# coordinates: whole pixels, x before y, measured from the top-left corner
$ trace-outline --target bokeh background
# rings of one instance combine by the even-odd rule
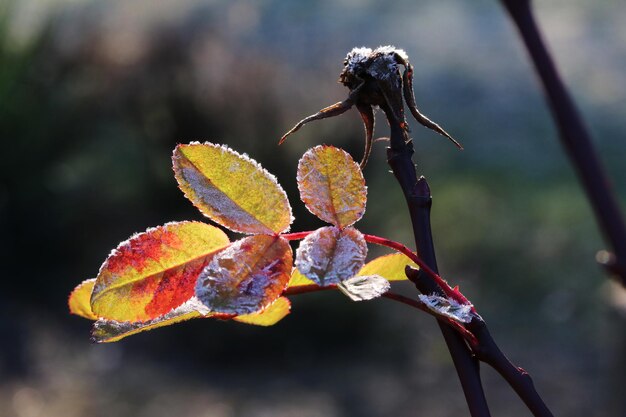
[[[406,50],[415,66],[417,105],[466,145],[463,152],[413,123],[419,170],[428,177],[434,195],[433,226],[441,272],[475,302],[497,341],[513,362],[528,370],[548,404],[558,416],[626,416],[626,343],[623,292],[610,284],[594,260],[596,251],[604,247],[589,207],[562,152],[537,83],[513,27],[496,1],[427,0],[217,1],[116,0],[102,1],[0,0],[0,260],[0,415],[10,417],[178,417],[449,416],[468,415],[456,375],[437,327],[430,317],[384,300],[354,304],[339,294],[313,294],[294,297],[292,314],[273,328],[257,328],[232,322],[198,320],[137,335],[113,345],[90,345],[90,322],[67,314],[66,297],[78,282],[93,277],[111,249],[134,233],[172,220],[203,219],[176,187],[169,158],[176,143],[202,139],[226,144],[253,157],[278,177],[290,196],[296,218],[293,230],[307,230],[321,224],[298,203],[295,174],[298,158],[312,145],[325,143],[343,147],[360,159],[363,146],[363,129],[357,112],[309,125],[279,148],[276,140],[300,118],[346,97],[346,90],[336,82],[346,52],[355,46],[395,45]],[[626,7],[622,0],[536,0],[538,15],[559,66],[587,120],[622,203],[626,200]],[[359,229],[412,244],[402,195],[385,164],[384,143],[377,143],[365,172],[369,187],[368,209]],[[529,413],[493,370],[483,367],[485,386],[494,416],[523,416]],[[386,122],[378,115],[377,135],[386,136]],[[397,290],[414,294],[410,284]]]

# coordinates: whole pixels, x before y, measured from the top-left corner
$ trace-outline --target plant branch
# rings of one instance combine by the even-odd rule
[[[439,315],[434,311],[428,308],[423,302],[389,291],[380,296],[407,305],[425,312],[439,319],[444,321],[455,330],[461,334],[472,346],[477,346],[477,340],[475,336],[459,322],[454,320],[451,318]],[[289,287],[283,292],[282,296],[290,296],[308,293],[337,289],[337,285],[320,286],[316,284],[311,284],[309,285],[305,285]]]
[[[488,331],[486,323],[479,317],[473,319],[470,323],[466,325],[469,331],[473,333],[478,340],[478,345],[474,350],[478,359],[488,364],[500,374],[509,384],[522,400],[531,412],[536,416],[552,417],[552,414],[536,390],[531,377],[525,370],[512,364],[499,348]]]
[[[535,389],[528,373],[514,366],[503,354],[491,336],[485,323],[477,313],[474,318],[466,327],[477,337],[478,345],[475,349],[476,357],[470,357],[472,363],[462,362],[456,367],[462,382],[470,385],[464,389],[472,415],[476,413],[489,413],[488,409],[475,407],[481,407],[481,402],[486,403],[481,383],[477,358],[493,367],[505,378],[535,416],[548,417],[553,416]],[[436,271],[436,262],[430,226],[430,209],[432,201],[428,185],[424,177],[417,179],[412,159],[413,149],[405,131],[401,126],[397,127],[388,116],[391,128],[391,146],[388,150],[388,162],[401,185],[408,203],[419,253],[423,261],[431,263],[432,269]],[[422,293],[442,293],[433,279],[423,271],[409,270],[407,275]],[[476,401],[476,395],[481,395],[480,401]],[[460,369],[466,372],[462,375]]]
[[[455,330],[458,332],[474,347],[478,345],[478,341],[472,332],[467,329],[460,323],[448,317],[443,316],[436,313],[432,310],[425,306],[425,304],[420,301],[391,292],[387,292],[381,295],[384,297],[405,304],[425,312],[440,320],[444,321]]]
[[[299,232],[284,234],[280,234],[279,236],[288,240],[299,240],[304,238],[310,234],[314,232],[312,231],[302,231],[304,232]]]
[[[418,181],[412,158],[413,151],[412,144],[408,139],[406,132],[392,110],[386,105],[382,105],[391,129],[390,140],[390,148],[388,148],[388,163],[401,187],[407,203],[415,239],[417,250],[421,258],[433,271],[437,272],[437,266],[430,227],[430,213],[431,197],[428,187],[423,178]],[[462,386],[463,391],[472,417],[489,417],[490,415],[480,377],[478,361],[474,358],[470,350],[459,333],[446,326],[442,321],[438,320],[439,326],[450,353]],[[420,279],[413,281],[421,293],[445,295],[442,289],[425,273],[419,272]]]
[[[512,18],[522,38],[540,79],[563,145],[592,206],[596,219],[605,238],[612,247],[613,254],[600,256],[598,258],[610,272],[620,277],[623,285],[626,285],[626,226],[617,201],[610,186],[610,182],[596,153],[589,133],[570,96],[546,47],[532,12],[530,0],[500,0]]]
[[[471,304],[468,299],[457,290],[453,289],[446,281],[428,266],[428,265],[406,246],[400,243],[384,238],[373,235],[364,234],[364,238],[368,242],[388,247],[393,249],[405,255],[415,263],[426,273],[430,276],[445,294],[447,296],[462,304]]]

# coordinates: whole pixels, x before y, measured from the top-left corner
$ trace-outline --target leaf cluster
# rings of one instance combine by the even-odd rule
[[[338,289],[355,301],[369,300],[381,296],[390,289],[389,281],[407,279],[403,269],[408,265],[417,266],[402,254],[385,255],[366,263],[367,243],[364,235],[353,226],[365,213],[367,190],[361,169],[345,151],[331,146],[318,146],[307,151],[298,164],[297,179],[300,196],[308,210],[330,225],[311,232],[288,233],[293,217],[287,195],[274,177],[255,161],[222,145],[194,142],[175,147],[172,159],[176,179],[185,196],[209,219],[223,227],[247,235],[232,243],[220,227],[196,221],[174,222],[146,230],[119,244],[106,259],[95,278],[81,282],[69,296],[69,312],[95,321],[91,337],[94,342],[113,342],[136,333],[195,318],[216,318],[263,326],[273,325],[290,313],[290,295],[325,289]],[[289,241],[303,239],[294,256]]]

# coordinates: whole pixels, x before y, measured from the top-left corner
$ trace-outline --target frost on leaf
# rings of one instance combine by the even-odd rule
[[[90,299],[96,279],[89,279],[80,283],[72,292],[69,297],[68,304],[70,313],[89,319],[94,320],[98,318],[93,312],[90,305]]]
[[[234,317],[233,320],[248,324],[262,326],[271,326],[277,323],[290,313],[291,303],[286,297],[280,297],[266,308],[259,312]]]
[[[234,231],[251,234],[272,234],[284,232],[288,229],[293,219],[290,206],[284,191],[273,176],[260,166],[257,162],[226,147],[209,143],[194,142],[187,145],[180,145],[175,148],[173,155],[173,166],[179,187],[184,193],[203,214],[221,225]]]
[[[91,308],[96,316],[104,319],[125,322],[146,321],[159,317],[184,303],[193,296],[197,277],[206,266],[217,251],[227,246],[230,242],[224,232],[217,228],[201,222],[180,222],[149,229],[145,233],[136,234],[127,241],[121,243],[109,256],[101,268],[96,280],[91,299]]]
[[[305,276],[321,286],[336,284],[354,276],[362,267],[367,254],[367,245],[363,236],[359,231],[351,227],[342,230],[336,227],[322,227],[303,239],[297,251],[295,264],[298,270]]]
[[[420,294],[419,297],[420,301],[425,304],[426,307],[437,314],[448,317],[456,321],[464,323],[469,323],[472,319],[472,304],[461,304],[454,300],[436,295],[426,295]]]
[[[348,153],[340,149],[330,146],[316,146],[305,153],[299,162],[297,174],[297,180],[301,198],[309,211],[321,219],[338,227],[343,228],[351,225],[360,219],[365,211],[367,191],[361,169]]]
[[[344,294],[354,301],[364,301],[373,299],[379,297],[390,289],[389,281],[382,277],[377,275],[362,276],[358,275],[348,279],[339,284],[338,287]]]
[[[408,279],[405,273],[405,267],[410,266],[416,269],[420,268],[405,255],[398,253],[384,255],[374,259],[363,266],[363,267],[357,274],[362,276],[371,275],[379,275],[389,281],[399,281]]]
[[[266,307],[277,299],[285,288],[290,278],[292,267],[292,251],[287,240],[278,236],[260,235],[255,235],[240,240],[232,244],[217,255],[200,274],[196,286],[196,295],[212,312],[241,315],[254,313]]]
[[[101,319],[97,320],[93,326],[91,337],[92,342],[99,343],[115,342],[132,335],[145,331],[151,330],[196,318],[210,317],[214,315],[195,297],[191,297],[187,302],[164,315],[149,321],[141,322],[129,322]]]

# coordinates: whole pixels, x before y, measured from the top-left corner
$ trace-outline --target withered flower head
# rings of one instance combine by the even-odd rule
[[[361,168],[365,166],[369,157],[373,140],[374,120],[374,108],[379,107],[385,111],[390,123],[396,123],[408,132],[409,128],[404,115],[405,102],[414,118],[422,125],[437,132],[451,140],[458,147],[462,149],[461,145],[448,134],[443,128],[420,113],[416,106],[412,83],[413,79],[413,68],[409,61],[406,52],[391,46],[382,46],[373,50],[365,47],[355,48],[348,53],[344,61],[344,67],[338,80],[350,90],[348,98],[321,110],[317,113],[303,119],[281,138],[280,144],[291,134],[298,130],[305,124],[312,121],[337,116],[356,106],[364,122],[366,134],[365,152],[361,164]],[[402,74],[400,66],[404,67]]]

